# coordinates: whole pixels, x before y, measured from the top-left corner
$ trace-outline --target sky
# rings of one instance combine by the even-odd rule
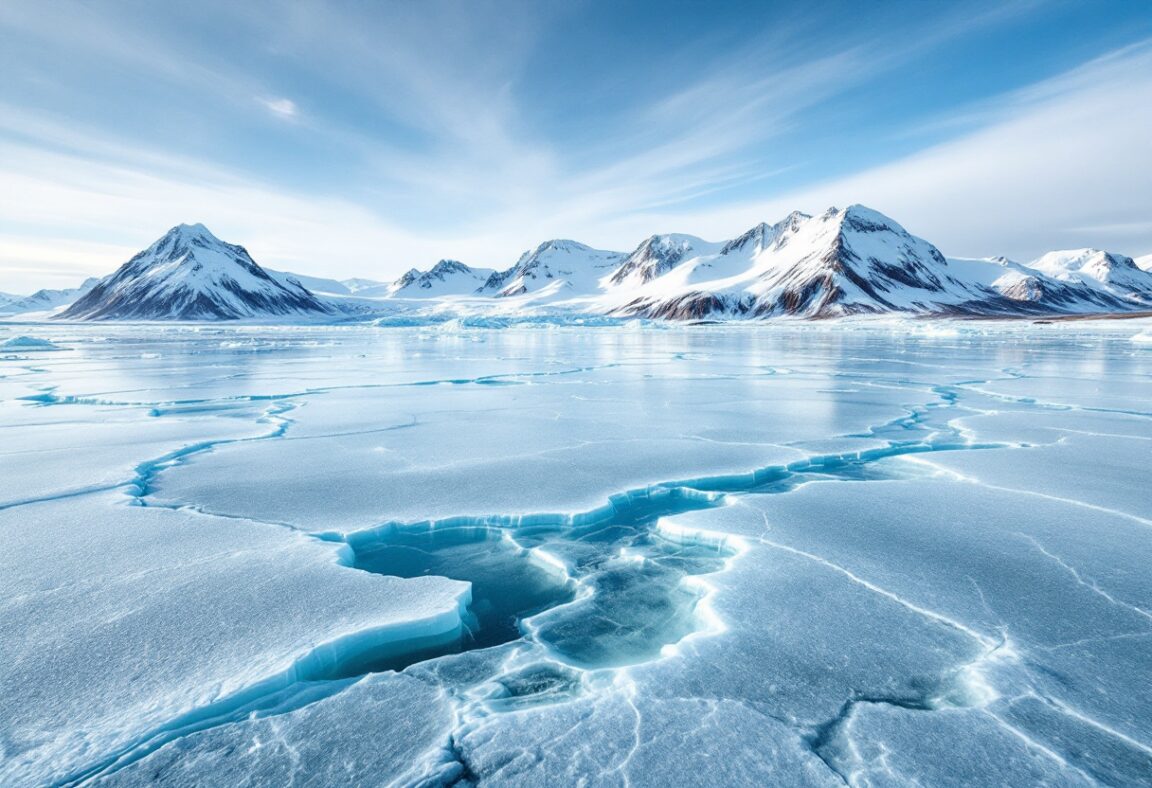
[[[1089,246],[1135,255],[1152,253],[1152,1],[1029,0],[1025,2],[770,2],[407,0],[402,2],[226,0],[0,0],[0,292],[74,286],[87,276],[107,274],[176,224],[201,222],[226,241],[243,244],[263,266],[311,275],[385,280],[446,258],[505,269],[526,249],[551,238],[573,238],[598,248],[629,251],[653,233],[684,232],[719,241],[790,213],[863,202],[954,256],[1006,255],[1025,262],[1048,250]]]

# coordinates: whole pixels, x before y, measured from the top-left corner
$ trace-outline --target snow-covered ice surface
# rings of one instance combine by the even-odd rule
[[[0,326],[0,344],[26,332],[61,349],[49,354],[13,345],[0,362],[0,784],[761,785],[1127,785],[1152,783],[1152,353],[1146,320],[1047,324],[877,321],[743,326],[414,326]]]

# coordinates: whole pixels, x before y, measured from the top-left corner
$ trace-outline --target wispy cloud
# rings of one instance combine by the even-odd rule
[[[294,101],[287,98],[258,98],[259,103],[276,116],[286,119],[295,119],[298,113],[298,108]]]
[[[356,204],[334,199],[297,196],[208,169],[181,178],[182,162],[172,162],[166,175],[157,175],[76,155],[35,151],[8,142],[0,145],[0,179],[9,195],[0,207],[5,219],[7,244],[0,244],[0,265],[9,275],[22,268],[20,279],[32,285],[32,268],[38,268],[46,278],[65,271],[89,275],[106,273],[171,226],[186,221],[203,221],[224,238],[245,244],[264,263],[321,271],[327,266],[369,276],[405,259],[424,258],[437,254],[429,240],[421,239],[385,222]],[[91,257],[58,253],[79,248]],[[38,251],[34,239],[48,239]],[[67,235],[59,235],[62,216]]]
[[[0,216],[8,243],[0,245],[0,287],[35,278],[27,270],[103,273],[175,222],[203,221],[225,238],[246,244],[263,263],[302,271],[385,278],[446,255],[485,265],[507,265],[522,249],[547,237],[568,236],[608,248],[628,248],[650,232],[674,230],[724,237],[796,207],[820,210],[829,203],[870,202],[955,252],[1021,252],[1045,234],[1074,241],[1089,234],[1068,229],[1138,224],[1149,203],[1142,188],[1122,185],[1119,174],[1137,172],[1148,120],[1138,96],[1147,91],[1148,56],[1138,47],[998,99],[958,108],[931,121],[955,139],[936,148],[821,184],[797,187],[809,162],[789,151],[807,136],[845,122],[839,99],[864,85],[877,84],[958,36],[1035,8],[1035,3],[929,18],[895,27],[844,26],[837,35],[783,17],[724,46],[675,48],[661,55],[678,78],[650,86],[638,80],[610,108],[579,102],[587,97],[524,91],[550,63],[546,32],[562,29],[571,7],[492,0],[348,7],[311,3],[200,4],[195,13],[137,14],[121,5],[60,2],[46,12],[37,4],[17,2],[0,7],[1,68],[22,77],[0,87]],[[88,79],[133,87],[92,100]],[[72,51],[67,64],[35,53]],[[1091,166],[1100,180],[1070,185]],[[74,12],[78,25],[59,25],[58,15]],[[1019,227],[1020,215],[1035,217],[1036,229]],[[835,146],[817,156],[836,158]]]
[[[821,210],[829,205],[864,202],[888,213],[955,256],[1005,254],[1026,260],[1054,247],[1106,246],[1125,253],[1143,254],[1152,248],[1148,219],[1152,211],[1152,130],[1152,40],[1114,52],[1058,76],[994,100],[984,113],[988,123],[958,138],[888,164],[774,198],[727,206],[722,211],[680,216],[668,221],[696,222],[701,231],[721,236],[755,221],[782,215],[791,209]],[[973,107],[959,111],[973,117]]]

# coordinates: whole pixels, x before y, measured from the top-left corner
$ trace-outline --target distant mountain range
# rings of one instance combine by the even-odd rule
[[[10,315],[34,312],[48,311],[71,304],[101,281],[97,278],[88,278],[78,288],[62,289],[43,289],[27,296],[22,296],[0,293],[0,315]]]
[[[1047,254],[1031,268],[1002,258],[973,260],[947,259],[935,246],[911,234],[890,218],[860,205],[814,217],[795,213],[775,225],[761,224],[719,248],[683,237],[656,237],[646,242],[647,248],[671,249],[671,257],[654,255],[635,269],[643,283],[622,289],[611,312],[651,317],[698,318],[718,316],[767,317],[787,314],[820,319],[854,314],[1011,315],[1112,312],[1152,308],[1152,275],[1138,269],[1130,258],[1091,250]]]
[[[455,260],[443,260],[427,271],[412,269],[390,284],[363,279],[335,280],[274,271],[260,267],[243,247],[223,242],[200,224],[177,226],[110,276],[69,291],[42,291],[26,298],[0,295],[0,314],[55,311],[55,317],[74,320],[340,319],[391,314],[559,314],[678,319],[751,319],[784,316],[826,318],[863,314],[946,316],[1026,316],[1121,313],[1152,310],[1152,255],[1137,260],[1115,253],[1091,249],[1051,252],[1025,265],[1004,258],[972,259],[947,258],[935,247],[875,210],[856,205],[813,216],[795,212],[774,224],[760,224],[728,242],[711,242],[684,234],[653,235],[630,253],[598,250],[572,240],[550,240],[527,252],[507,270],[477,269]]]

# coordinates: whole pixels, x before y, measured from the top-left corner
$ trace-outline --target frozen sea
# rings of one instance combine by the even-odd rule
[[[1057,323],[846,323],[743,326],[370,326],[0,325],[0,785],[202,785],[1152,785],[1152,329],[1143,321]]]

